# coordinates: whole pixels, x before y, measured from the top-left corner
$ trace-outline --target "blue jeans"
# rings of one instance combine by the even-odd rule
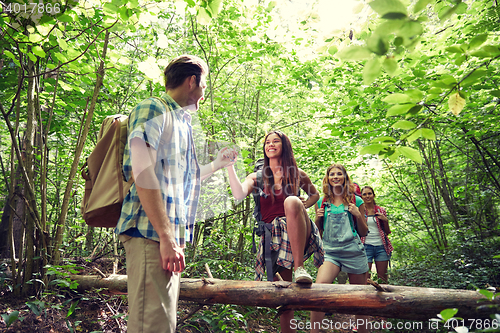
[[[383,245],[378,246],[368,245],[370,244],[366,244],[364,245],[366,254],[368,261],[368,263],[372,263],[373,260],[377,262],[378,261],[388,261],[390,260],[390,256],[388,256],[385,250]]]

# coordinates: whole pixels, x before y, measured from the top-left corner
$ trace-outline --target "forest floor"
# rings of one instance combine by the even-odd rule
[[[112,333],[120,333],[127,332],[126,325],[126,317],[128,310],[126,295],[120,294],[112,294],[105,290],[93,290],[83,294],[76,294],[68,292],[62,289],[49,295],[44,295],[42,301],[34,299],[21,299],[14,297],[5,285],[0,285],[0,315],[0,332],[11,333],[89,333],[93,332]],[[275,318],[277,312],[264,309],[249,310],[249,307],[243,308],[236,308],[236,311],[227,311],[227,315],[217,316],[217,307],[208,305],[201,306],[197,303],[180,300],[178,311],[178,327],[176,332],[183,333],[212,332],[263,332],[274,333],[279,331],[279,318]],[[344,333],[353,331],[349,323],[355,323],[355,316],[342,314],[332,314],[325,317],[329,328],[321,331],[325,333],[335,332]],[[110,269],[104,262],[91,264],[84,263],[85,270],[80,274],[95,274],[95,267],[103,272],[110,273]],[[301,311],[296,317],[298,325],[308,323],[308,312]],[[8,315],[14,312],[18,311],[17,319],[7,328]],[[232,320],[232,324],[222,330],[220,329],[226,320]],[[382,318],[368,317],[371,322],[380,322]],[[387,330],[372,330],[372,332],[390,332]],[[240,328],[235,327],[235,322],[240,322]],[[239,313],[243,314],[245,318],[241,320]],[[301,329],[297,332],[309,332]]]

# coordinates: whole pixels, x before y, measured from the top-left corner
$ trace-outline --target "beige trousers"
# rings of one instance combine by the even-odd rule
[[[125,235],[120,235],[119,238],[126,249],[127,279],[129,313],[127,325],[127,332],[132,333],[174,333],[176,328],[176,320],[178,300],[180,291],[180,274],[166,271],[162,269],[158,242],[143,238],[132,237]]]

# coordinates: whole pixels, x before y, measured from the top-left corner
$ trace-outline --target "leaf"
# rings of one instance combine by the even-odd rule
[[[125,7],[121,7],[119,11],[120,17],[123,21],[127,21],[133,14],[133,11],[129,8]]]
[[[405,21],[403,20],[387,20],[379,25],[376,29],[375,34],[376,34],[380,36],[386,36],[395,32],[399,29],[401,28]]]
[[[73,22],[73,18],[70,16],[66,14],[63,14],[57,17],[58,21],[63,22],[64,22],[68,23]]]
[[[434,131],[431,129],[426,128],[422,128],[422,137],[424,137],[426,139],[434,141],[436,140],[436,136]]]
[[[398,64],[394,57],[386,57],[383,62],[382,64],[384,69],[388,74],[392,76],[396,72],[398,68]]]
[[[411,38],[415,36],[419,35],[423,33],[423,29],[422,24],[416,21],[408,21],[398,30],[398,35],[402,37]]]
[[[57,40],[60,47],[63,51],[66,51],[68,48],[68,46],[65,40],[61,38],[57,38],[59,39]]]
[[[487,40],[488,34],[486,33],[482,34],[480,34],[475,36],[469,43],[470,50],[478,47],[484,43]]]
[[[393,162],[394,162],[398,159],[401,154],[398,150],[395,150],[394,153],[393,153],[389,156],[387,157]]]
[[[378,137],[371,140],[371,143],[380,143],[384,142],[391,143],[395,143],[396,141],[396,139],[392,137],[384,136],[380,137]]]
[[[492,90],[488,92],[490,93],[490,94],[496,97],[499,97],[500,99],[500,90]]]
[[[32,48],[32,50],[33,54],[41,58],[45,58],[46,54],[42,48],[39,46],[37,45]]]
[[[376,155],[380,153],[383,149],[387,148],[387,145],[381,144],[372,144],[362,148],[360,151],[360,155],[364,155],[369,154]]]
[[[491,302],[495,297],[495,293],[487,290],[486,289],[482,289],[477,291],[484,296],[486,296]]]
[[[13,311],[9,314],[1,314],[1,316],[3,319],[5,323],[7,328],[15,321],[18,319],[19,319],[19,311]]]
[[[405,15],[403,16],[407,16],[407,13],[406,6],[398,0],[376,0],[369,3],[370,7],[377,13],[382,17],[387,14],[392,13],[399,13]]]
[[[500,54],[500,50],[498,46],[492,45],[485,45],[480,48],[480,49],[470,53],[471,56],[473,56],[481,58],[485,58],[492,57],[496,56]]]
[[[57,52],[55,53],[54,54],[54,55],[57,59],[63,63],[67,62],[69,60],[62,54]]]
[[[420,153],[416,150],[410,147],[404,146],[400,146],[402,147],[397,147],[396,150],[398,152],[404,156],[414,161],[419,164],[422,163],[422,159]]]
[[[13,53],[8,50],[4,50],[3,53],[4,51],[4,55],[12,59],[12,60],[16,60],[16,58]]]
[[[411,101],[412,102],[416,103],[422,100],[423,96],[424,96],[423,92],[417,89],[412,89],[405,91],[405,94],[410,97]]]
[[[415,128],[416,126],[416,124],[410,121],[405,120],[401,120],[392,125],[392,128],[397,129],[409,130]]]
[[[418,1],[415,5],[413,9],[413,11],[415,14],[419,12],[425,8],[427,7],[427,5],[433,0],[418,0]]]
[[[447,50],[445,51],[452,53],[460,53],[460,54],[464,53],[464,50],[459,46],[461,45],[453,45],[444,49]]]
[[[418,114],[422,108],[423,106],[418,104],[414,106],[408,111],[407,116],[408,118],[408,116],[412,116]]]
[[[376,78],[380,75],[381,71],[381,65],[380,60],[378,57],[368,61],[365,65],[363,69],[363,80],[365,85],[369,85],[374,82]]]
[[[367,41],[367,46],[369,50],[376,54],[381,56],[386,54],[389,49],[389,43],[382,38],[381,36],[373,34]]]
[[[68,91],[72,91],[73,89],[73,87],[72,86],[68,84],[63,81],[59,81],[59,84],[63,90]]]
[[[392,104],[400,104],[412,102],[409,96],[405,94],[401,93],[393,93],[383,98],[382,101]]]
[[[460,96],[458,92],[451,95],[448,101],[448,104],[451,112],[456,116],[458,116],[464,107],[465,105],[465,99],[464,99]]]
[[[458,14],[462,14],[467,12],[468,6],[465,2],[459,2],[456,9],[455,13]]]
[[[203,25],[207,25],[210,23],[211,19],[210,13],[204,8],[202,7],[200,7],[198,11],[197,19],[198,23],[202,24]]]
[[[414,131],[405,139],[410,143],[421,137],[422,132],[421,129],[418,129]]]
[[[468,86],[472,84],[487,74],[488,72],[487,70],[483,69],[479,68],[481,69],[477,69],[470,74],[467,78],[462,81],[461,86],[464,87]]]
[[[29,57],[31,61],[35,63],[37,60],[36,56],[34,54],[30,53],[28,53],[27,56]]]
[[[103,12],[108,15],[113,15],[117,13],[118,13],[119,9],[117,6],[111,3],[107,3],[103,5]]]
[[[222,0],[210,0],[208,3],[208,8],[210,9],[212,18],[216,18],[218,15],[220,11],[222,3]]]
[[[39,316],[41,312],[41,311],[38,305],[33,302],[26,302],[26,304],[33,313],[37,316]]]
[[[455,6],[451,7],[447,6],[442,8],[441,9],[438,14],[438,16],[441,22],[445,21],[446,20],[456,13],[457,14],[464,13],[467,9],[467,4],[464,3],[460,0],[458,0],[458,2]]]
[[[334,44],[332,47],[331,45],[328,49],[328,53],[332,55],[334,55],[338,50],[338,49]]]
[[[37,43],[43,40],[45,38],[40,35],[36,33],[32,34],[30,34],[28,40],[29,38],[29,41],[33,43]]]
[[[386,116],[386,117],[405,114],[415,105],[413,104],[397,104],[399,105],[395,105],[388,109]]]
[[[74,312],[78,303],[79,303],[78,299],[77,301],[73,302],[70,307],[66,316],[66,318],[70,317]]]
[[[458,56],[455,60],[455,64],[458,66],[462,65],[462,64],[466,59],[467,58],[465,54]]]
[[[454,316],[458,311],[458,309],[454,308],[448,308],[450,309],[445,309],[440,312],[441,316],[445,322],[454,317]]]
[[[368,48],[361,46],[356,45],[345,48],[338,53],[338,57],[343,60],[349,61],[353,61],[364,60],[369,58],[373,55],[372,54]]]

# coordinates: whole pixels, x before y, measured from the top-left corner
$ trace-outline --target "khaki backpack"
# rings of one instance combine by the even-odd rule
[[[82,203],[81,212],[85,221],[89,226],[115,228],[121,213],[122,204],[133,182],[132,178],[126,183],[123,173],[123,157],[127,138],[128,116],[117,114],[105,118],[101,126],[98,136],[98,140],[94,149],[81,169],[81,174],[85,181],[85,193]],[[171,139],[173,124],[173,112],[167,112],[168,106],[162,98],[153,97],[162,103],[167,113],[161,144]]]
[[[123,174],[123,157],[127,136],[128,116],[118,114],[106,117],[101,126],[98,136],[98,142],[82,168],[82,176],[85,180],[85,192],[81,210],[84,220],[89,226],[98,227],[115,227],[121,214],[121,209],[124,198],[126,196],[133,181],[125,182]]]

